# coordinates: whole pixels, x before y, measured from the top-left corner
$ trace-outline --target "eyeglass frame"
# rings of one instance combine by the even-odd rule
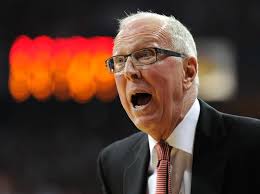
[[[188,56],[187,55],[183,53],[181,53],[174,51],[160,48],[154,47],[146,47],[148,48],[143,48],[139,50],[137,50],[127,55],[115,55],[111,57],[106,60],[105,59],[106,66],[111,73],[116,73],[120,72],[124,69],[125,65],[126,62],[128,57],[131,56],[131,58],[135,59],[135,57],[133,57],[133,53],[134,54],[137,52],[139,52],[146,49],[153,49],[155,52],[155,61],[152,62],[147,64],[136,64],[136,66],[144,66],[152,64],[158,61],[158,54],[162,54],[167,56],[171,56],[184,58]],[[109,62],[112,58],[112,61],[114,57],[124,57],[124,62],[123,60],[124,66],[119,71],[115,71],[114,68],[111,67],[111,63],[110,65]],[[137,60],[136,60],[137,62],[139,61]],[[113,65],[114,67],[114,64]]]

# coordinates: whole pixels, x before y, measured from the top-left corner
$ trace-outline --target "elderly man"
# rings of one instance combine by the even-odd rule
[[[260,171],[260,121],[256,119],[239,117],[219,112],[197,98],[198,90],[198,65],[196,47],[192,36],[185,26],[173,17],[169,17],[149,12],[139,12],[121,20],[119,31],[114,42],[113,56],[105,62],[114,75],[119,96],[123,107],[131,120],[141,132],[114,143],[107,147],[100,153],[98,161],[98,173],[103,193],[112,194],[208,194],[223,194],[254,193],[253,190],[258,190]]]

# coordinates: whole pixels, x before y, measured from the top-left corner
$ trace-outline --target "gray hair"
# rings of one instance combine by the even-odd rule
[[[185,53],[187,55],[193,56],[197,58],[197,54],[196,45],[194,41],[193,37],[187,28],[178,20],[173,16],[169,16],[161,15],[156,13],[148,12],[143,12],[139,11],[139,12],[132,14],[128,15],[124,18],[123,19],[119,19],[119,28],[118,32],[119,32],[126,27],[128,23],[134,20],[142,18],[153,18],[165,22],[166,26],[166,27],[171,36],[172,44],[173,48],[177,51]]]
[[[171,16],[161,15],[156,13],[150,12],[146,12],[138,11],[137,13],[129,14],[124,18],[123,19],[119,19],[119,27],[118,32],[122,31],[128,24],[129,23],[137,19],[146,18],[152,18],[157,19],[165,23],[166,28],[170,34],[172,42],[172,46],[175,51],[181,52],[189,56],[194,56],[197,60],[197,51],[195,42],[192,35],[188,29],[178,20],[173,16]],[[198,88],[199,82],[199,78],[197,73],[194,83]]]

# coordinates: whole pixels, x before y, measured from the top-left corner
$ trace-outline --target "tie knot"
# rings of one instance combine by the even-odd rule
[[[157,143],[155,147],[157,152],[158,160],[158,161],[165,160],[170,161],[170,155],[172,147],[171,146],[170,147],[168,143],[164,141],[161,141]]]

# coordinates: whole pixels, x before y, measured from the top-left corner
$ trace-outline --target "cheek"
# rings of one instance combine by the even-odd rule
[[[125,94],[125,88],[126,84],[125,79],[122,78],[124,77],[117,75],[119,76],[115,76],[115,81],[116,85],[119,95],[121,95]]]
[[[126,85],[125,81],[122,77],[118,76],[119,77],[115,77],[115,81],[116,85],[120,100],[124,108],[126,108],[127,103],[126,96]]]
[[[166,86],[168,91],[173,98],[175,98],[180,95],[182,95],[183,85],[183,72],[181,66],[183,64],[177,63],[173,63],[168,69],[167,71],[162,74],[164,74],[165,86]]]
[[[179,102],[179,101],[182,97],[183,93],[182,84],[182,73],[181,64],[177,63],[170,62],[168,63],[160,64],[154,68],[150,71],[149,72],[149,81],[156,92],[157,100],[159,102],[160,106],[164,107],[165,111],[169,109],[172,109],[172,106],[176,106],[174,104]]]

